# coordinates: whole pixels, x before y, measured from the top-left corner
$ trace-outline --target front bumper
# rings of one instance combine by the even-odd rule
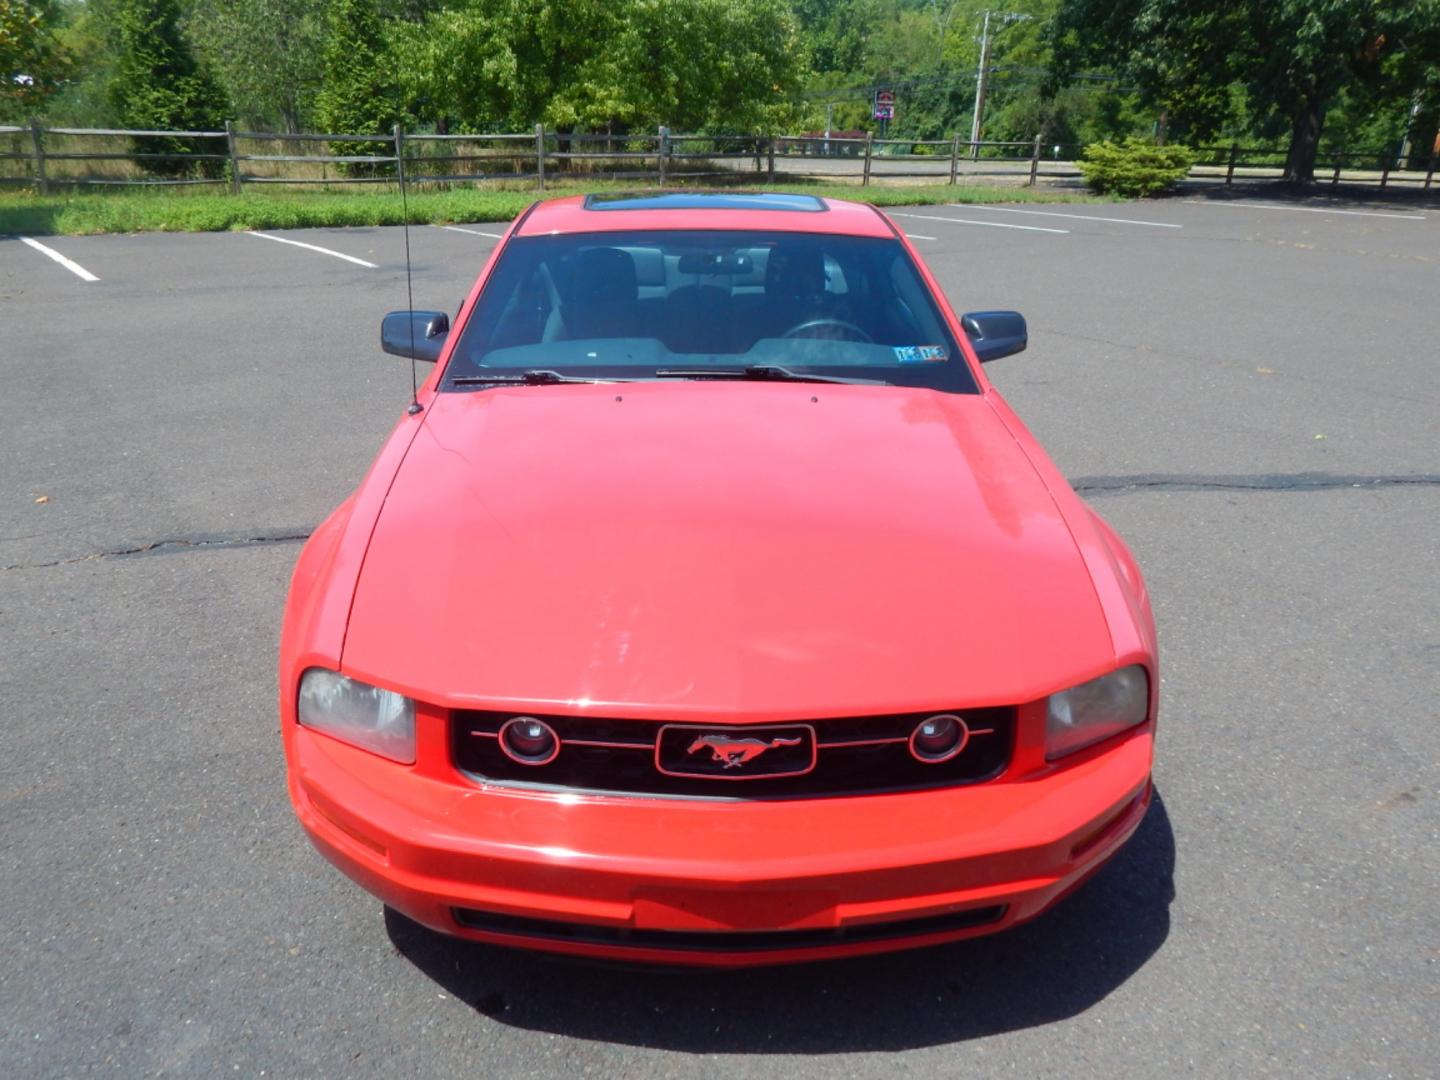
[[[1153,728],[1148,724],[1061,767],[966,787],[882,795],[768,802],[723,802],[565,795],[475,786],[457,777],[394,764],[292,724],[287,726],[290,792],[300,821],[319,850],[345,873],[407,917],[447,934],[504,945],[649,963],[726,966],[786,963],[922,946],[998,931],[1035,917],[1081,883],[1134,833],[1149,803]]]

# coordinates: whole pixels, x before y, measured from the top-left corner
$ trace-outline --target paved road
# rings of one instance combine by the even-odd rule
[[[0,756],[0,1075],[761,1076],[1435,1076],[1440,1069],[1440,386],[1435,355],[1440,213],[1354,206],[1347,212],[1178,200],[1149,205],[919,209],[902,218],[959,308],[1020,307],[1032,320],[1031,352],[994,364],[994,379],[1074,482],[1131,541],[1147,573],[1161,626],[1164,677],[1157,805],[1135,840],[1088,888],[1041,921],[1003,937],[893,957],[758,974],[698,976],[581,967],[452,943],[395,920],[310,851],[287,807],[273,698],[277,620],[298,541],[357,481],[408,395],[408,369],[375,347],[379,314],[405,305],[398,230],[323,230],[276,234],[375,265],[240,234],[43,240],[97,282],[12,239],[0,243],[0,682],[7,752]],[[415,305],[453,308],[494,239],[475,232],[415,229]]]

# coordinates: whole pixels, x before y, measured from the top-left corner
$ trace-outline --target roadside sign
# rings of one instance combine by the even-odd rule
[[[895,113],[895,94],[893,90],[885,89],[879,89],[874,92],[873,118],[877,120],[893,120]]]

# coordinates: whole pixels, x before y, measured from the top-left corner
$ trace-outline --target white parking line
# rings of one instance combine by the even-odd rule
[[[496,239],[504,239],[503,234],[498,234],[476,230],[453,226],[447,226],[442,225],[434,227],[446,230],[489,238]]]
[[[933,241],[937,238],[920,234],[916,234],[906,231],[905,234],[908,238],[913,239]]]
[[[981,204],[947,204],[960,208],[1034,215],[1136,225],[1179,229],[1184,227],[1180,224],[1164,223],[1135,219],[1125,219],[1083,214],[1027,210]]]
[[[1193,199],[1184,201],[1198,205],[1207,205],[1319,213],[1419,221],[1427,220],[1424,215],[1406,214],[1310,207],[1303,207],[1264,203]]]
[[[72,260],[32,238],[22,236],[18,237],[23,243],[40,252],[76,275],[86,282],[96,282],[100,279]]]
[[[290,245],[331,256],[368,268],[378,268],[377,264],[322,247],[261,232],[249,231],[249,235]]]
[[[1068,234],[1071,230],[1063,229],[1013,224],[919,214],[891,213],[891,217],[898,217],[991,227],[1032,231],[1056,234]]]

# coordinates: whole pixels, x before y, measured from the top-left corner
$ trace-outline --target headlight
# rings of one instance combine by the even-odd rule
[[[1046,759],[1055,760],[1144,722],[1148,712],[1149,694],[1148,677],[1142,665],[1132,665],[1050,696],[1047,711]]]
[[[398,762],[409,764],[415,762],[414,701],[403,695],[381,689],[328,670],[311,667],[301,677],[298,699],[298,716],[300,724],[326,733],[345,742]]]

